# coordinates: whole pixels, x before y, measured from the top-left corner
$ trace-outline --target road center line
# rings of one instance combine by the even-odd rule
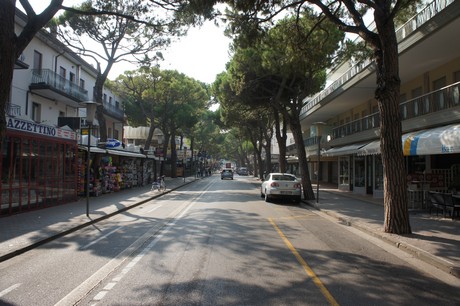
[[[311,268],[302,257],[292,244],[287,238],[275,222],[273,218],[268,218],[269,221],[278,233],[286,245],[290,250],[296,258],[303,268],[309,277],[313,280],[314,284],[318,287],[323,295],[328,301],[330,305],[338,306],[339,305],[331,294],[317,276]]]

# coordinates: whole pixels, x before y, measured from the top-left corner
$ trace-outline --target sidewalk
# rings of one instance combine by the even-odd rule
[[[460,220],[431,215],[426,211],[410,211],[410,220],[413,234],[402,236],[383,233],[383,224],[384,216],[383,199],[374,199],[370,196],[354,194],[325,186],[320,186],[320,196],[318,206],[314,201],[310,205],[348,225],[357,228],[385,241],[442,270],[460,278]],[[150,185],[121,191],[96,197],[90,197],[90,220],[86,215],[86,198],[68,204],[0,218],[0,262],[22,253],[46,242],[101,220],[135,205],[141,204],[160,195],[158,191],[150,191]],[[190,176],[185,181],[181,178],[172,179],[166,178],[167,192],[197,180]],[[253,181],[258,185],[257,178]]]
[[[383,229],[384,217],[383,199],[375,199],[368,195],[359,195],[320,185],[320,197],[318,203],[311,201],[310,205],[348,225],[363,231],[413,255],[413,256],[460,279],[460,222],[458,218],[453,220],[449,217],[443,218],[441,213],[437,217],[435,213],[431,214],[426,210],[409,210],[412,234],[403,236],[385,233]]]
[[[63,236],[71,232],[102,220],[130,207],[141,204],[159,196],[164,192],[151,191],[151,185],[142,187],[136,187],[118,192],[111,193],[89,198],[89,219],[86,215],[86,198],[80,198],[78,201],[57,206],[0,218],[0,262],[8,259],[54,239],[58,237]],[[166,193],[186,184],[188,184],[196,180],[194,177],[186,177],[185,182],[183,177],[173,179],[165,177],[165,181],[167,188]]]

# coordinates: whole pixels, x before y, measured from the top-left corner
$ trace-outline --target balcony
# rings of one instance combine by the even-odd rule
[[[400,104],[400,109],[403,128],[403,132],[415,129],[428,127],[426,123],[428,121],[433,125],[446,124],[459,120],[458,115],[458,111],[451,111],[455,108],[460,108],[460,81],[451,85],[424,95],[415,98],[404,102]],[[380,116],[378,112],[370,115],[337,127],[332,130],[331,140],[337,139],[363,132],[376,129],[380,127]],[[422,116],[431,116],[429,121],[422,117]]]
[[[8,104],[7,107],[7,115],[11,117],[16,117],[21,116],[21,106],[20,106],[13,104]]]
[[[448,0],[433,0],[425,6],[422,10],[396,31],[400,55],[399,61],[400,67],[400,79],[405,80],[412,80],[426,72],[448,63],[458,57],[458,51],[460,47],[460,40],[452,40],[452,35],[460,26],[458,15],[460,8],[460,1]],[[367,60],[357,63],[336,79],[332,80],[325,89],[313,96],[305,99],[300,116],[303,125],[307,126],[314,122],[326,121],[330,118],[341,114],[359,105],[364,101],[374,98],[376,86],[375,79],[375,62]],[[442,48],[438,47],[449,44],[449,48]]]
[[[120,121],[123,121],[124,119],[124,111],[111,104],[104,102],[103,101],[104,110],[104,114],[105,114]]]
[[[33,93],[55,101],[67,104],[73,107],[78,107],[78,103],[84,101],[88,101],[88,91],[73,83],[57,74],[53,71],[48,69],[32,69],[32,80],[29,86],[30,91]]]

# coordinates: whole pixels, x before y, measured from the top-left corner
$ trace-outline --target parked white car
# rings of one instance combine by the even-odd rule
[[[293,175],[285,173],[270,173],[265,176],[265,178],[262,183],[260,192],[262,197],[264,197],[266,202],[269,202],[271,199],[276,198],[288,199],[292,200],[296,203],[300,203],[301,199],[301,182]]]

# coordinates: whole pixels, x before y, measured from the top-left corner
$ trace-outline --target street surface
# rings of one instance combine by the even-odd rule
[[[397,250],[380,244],[372,238],[308,208],[281,202],[265,203],[261,197],[258,187],[251,178],[235,175],[235,180],[221,180],[218,174],[196,182],[106,220],[44,245],[0,264],[0,305],[275,305],[460,305],[458,282],[447,276],[434,277],[423,264]]]

